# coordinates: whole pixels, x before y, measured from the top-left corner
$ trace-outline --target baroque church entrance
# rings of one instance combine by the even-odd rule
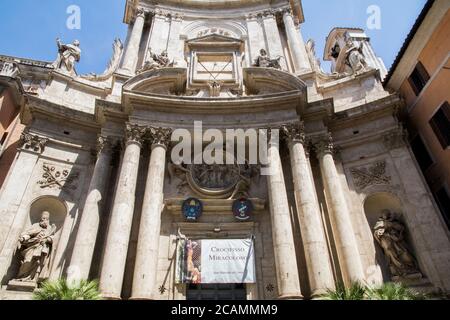
[[[247,300],[246,284],[189,284],[186,290],[186,299],[189,300]]]

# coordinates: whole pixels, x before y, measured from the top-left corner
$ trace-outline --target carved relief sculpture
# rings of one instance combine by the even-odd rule
[[[70,174],[69,170],[65,169],[58,169],[54,166],[43,164],[43,170],[44,172],[42,176],[43,180],[39,180],[37,183],[39,184],[41,188],[45,188],[72,189],[76,189],[76,186],[71,184],[79,177],[79,173],[74,173]]]
[[[17,275],[14,281],[29,282],[37,283],[43,276],[43,272],[48,266],[48,265],[52,251],[52,246],[56,229],[56,225],[50,225],[50,212],[44,211],[41,216],[39,223],[34,224],[28,229],[20,235],[17,248],[20,259],[20,267]]]
[[[375,164],[368,168],[355,168],[350,170],[354,181],[355,186],[360,189],[363,189],[371,185],[378,185],[389,184],[391,180],[391,177],[386,175],[386,161],[380,161],[375,163]]]
[[[77,39],[71,44],[62,44],[59,38],[55,41],[57,41],[58,51],[58,55],[57,59],[54,64],[55,68],[63,70],[68,72],[74,75],[76,74],[75,69],[75,63],[80,61],[81,54],[80,43]]]
[[[374,236],[377,242],[383,250],[385,256],[387,260],[392,277],[402,277],[421,276],[416,260],[407,247],[406,240],[404,237],[405,227],[403,223],[396,219],[392,213],[388,210],[383,210],[382,215],[378,220],[374,228]]]
[[[279,57],[276,59],[272,59],[268,56],[266,51],[265,49],[261,49],[260,51],[260,55],[258,57],[255,61],[253,66],[259,67],[270,68],[281,69],[281,67],[280,63],[281,57]]]

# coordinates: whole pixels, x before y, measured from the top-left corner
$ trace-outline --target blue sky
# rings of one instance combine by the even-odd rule
[[[77,67],[78,73],[87,73],[92,72],[101,73],[105,68],[112,51],[111,47],[115,37],[120,37],[124,42],[128,26],[122,23],[123,17],[125,0],[0,0],[0,27],[1,33],[0,54],[15,56],[47,61],[53,61],[56,56],[56,48],[55,39],[59,37],[65,42],[71,42],[75,39],[79,39],[83,50],[82,59]],[[383,58],[387,67],[389,68],[419,13],[427,1],[424,0],[303,0],[306,23],[301,27],[305,41],[311,38],[316,41],[316,53],[322,59],[325,38],[333,27],[360,27],[365,29],[378,55]],[[381,30],[367,30],[366,23],[368,16],[366,11],[369,5],[378,5],[381,10]],[[81,30],[69,30],[66,26],[66,21],[69,16],[66,12],[68,6],[76,4],[81,8]],[[324,69],[328,71],[328,65],[324,63]]]

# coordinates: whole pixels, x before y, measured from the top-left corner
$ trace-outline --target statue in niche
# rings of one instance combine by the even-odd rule
[[[75,63],[80,61],[81,54],[80,43],[77,39],[71,44],[62,44],[60,39],[57,37],[58,55],[57,59],[54,64],[56,68],[66,71],[72,74],[75,74]]]
[[[152,52],[150,47],[148,51],[149,60],[146,61],[144,65],[139,71],[138,73],[140,73],[151,70],[174,66],[174,62],[170,60],[168,56],[168,52],[165,50],[161,52],[162,53],[158,55]]]
[[[368,65],[364,57],[363,52],[363,43],[361,43],[358,48],[351,39],[348,39],[346,43],[346,47],[348,48],[346,52],[347,57],[346,58],[346,63],[351,69],[355,74],[358,73],[362,72],[368,69]]]
[[[389,210],[383,210],[382,215],[378,220],[374,228],[374,236],[377,242],[383,250],[388,263],[391,274],[394,277],[405,277],[413,275],[420,275],[420,273],[416,260],[407,247],[404,235],[405,228],[404,224],[397,219],[395,217]]]
[[[56,225],[50,225],[50,213],[46,211],[43,211],[39,222],[34,224],[20,235],[17,248],[20,259],[20,267],[17,275],[15,281],[37,283],[42,276],[43,270],[47,268],[49,263],[52,250],[53,239],[56,232]]]
[[[281,63],[280,65],[281,56],[276,59],[272,59],[268,56],[266,50],[261,48],[260,53],[253,66],[259,67],[270,68],[281,69]]]

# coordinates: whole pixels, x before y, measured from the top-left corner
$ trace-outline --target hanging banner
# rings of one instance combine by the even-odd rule
[[[204,284],[223,284],[252,283],[256,283],[255,270],[254,245],[252,239],[235,240],[235,239],[225,240],[190,240],[182,239],[178,241],[177,254],[176,283],[181,283]]]

